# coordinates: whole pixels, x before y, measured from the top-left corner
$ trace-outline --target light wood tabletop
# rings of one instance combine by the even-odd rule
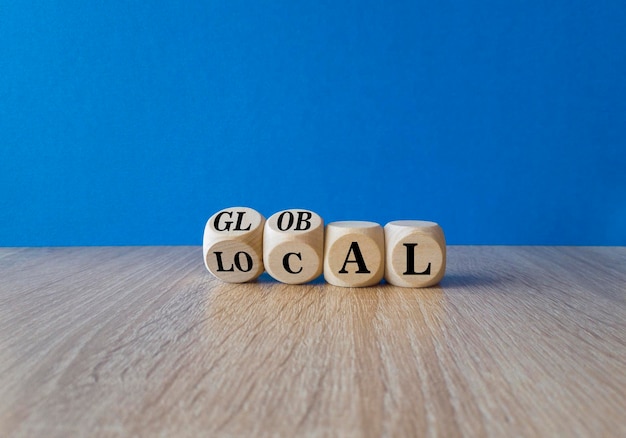
[[[200,247],[0,248],[0,436],[49,437],[88,436],[386,436],[390,437],[453,436],[626,436],[626,247],[477,247],[449,246],[447,274],[439,286],[425,289],[405,289],[384,284],[368,288],[339,288],[318,280],[311,285],[283,285],[264,275],[255,283],[241,285],[221,283],[204,269]]]

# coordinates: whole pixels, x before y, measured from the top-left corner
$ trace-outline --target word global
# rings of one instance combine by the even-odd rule
[[[376,285],[384,278],[389,284],[405,287],[428,287],[436,284],[444,277],[446,262],[446,246],[444,232],[436,222],[411,220],[391,221],[383,227],[375,222],[357,221],[331,222],[325,226],[322,218],[312,211],[301,209],[283,210],[266,219],[259,212],[247,207],[233,207],[219,211],[209,218],[205,227],[203,241],[203,253],[204,263],[209,272],[222,281],[233,283],[241,283],[254,280],[265,271],[278,281],[290,284],[302,284],[312,281],[323,273],[325,281],[334,285],[345,287],[363,287]]]

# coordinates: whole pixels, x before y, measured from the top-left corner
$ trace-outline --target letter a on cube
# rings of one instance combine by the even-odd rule
[[[360,287],[371,286],[379,283],[383,277],[384,271],[384,234],[383,229],[378,223],[361,221],[346,221],[342,222],[333,222],[327,225],[326,229],[324,259],[324,277],[327,282],[337,286],[348,287]]]

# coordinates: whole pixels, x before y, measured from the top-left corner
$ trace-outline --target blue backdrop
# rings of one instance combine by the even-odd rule
[[[200,244],[205,220],[215,211],[231,205],[247,205],[267,215],[284,208],[302,207],[316,210],[327,221],[349,219],[385,221],[412,218],[439,221],[452,244],[626,244],[626,8],[622,0],[517,1],[277,1],[228,1],[4,2],[0,10],[0,245]]]

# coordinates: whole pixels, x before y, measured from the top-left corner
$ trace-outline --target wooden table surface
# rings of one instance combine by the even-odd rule
[[[447,275],[438,288],[406,289],[385,285],[362,289],[338,288],[319,281],[305,286],[282,285],[264,276],[257,283],[238,285],[221,283],[204,270],[199,247],[0,248],[0,436],[271,436],[499,436],[626,436],[626,248],[526,247],[450,247]]]

